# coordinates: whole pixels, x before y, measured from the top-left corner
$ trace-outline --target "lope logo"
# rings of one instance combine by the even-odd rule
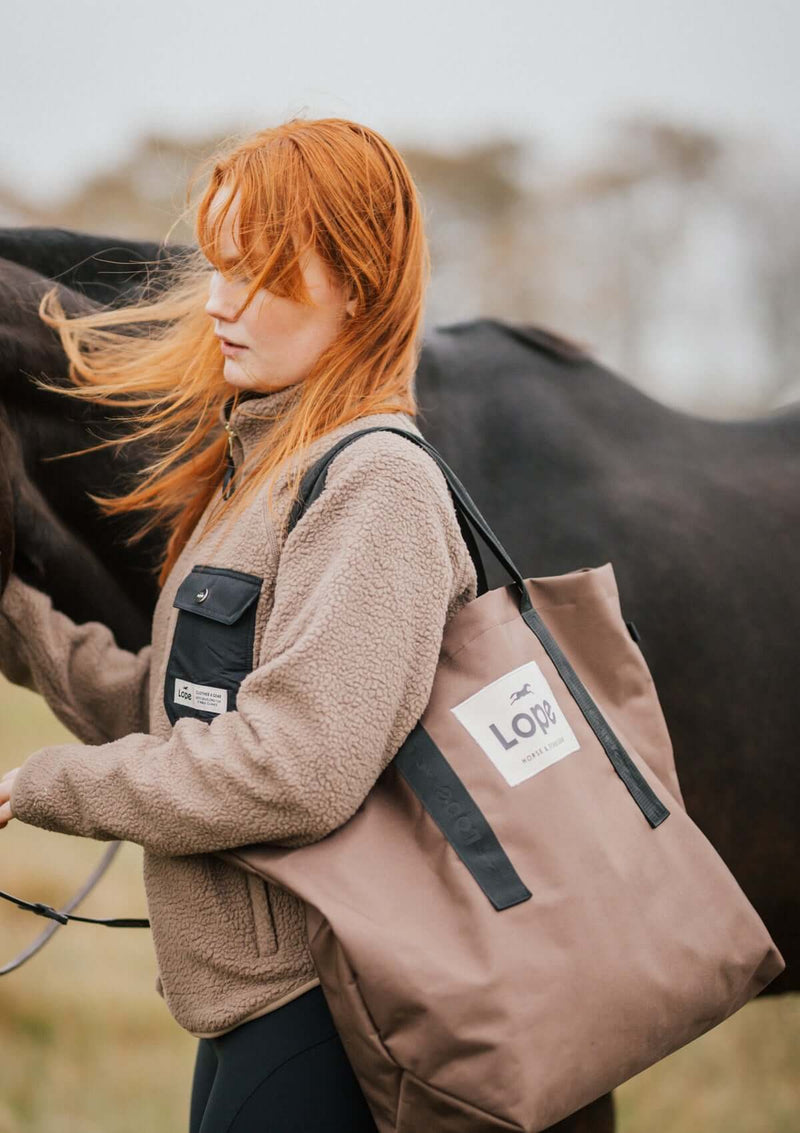
[[[173,699],[174,703],[192,707],[200,711],[216,714],[227,711],[228,690],[221,688],[199,684],[176,678],[174,682],[174,692]]]
[[[560,709],[547,680],[536,662],[530,661],[505,674],[450,710],[489,757],[510,785],[516,785],[580,748],[572,728]]]

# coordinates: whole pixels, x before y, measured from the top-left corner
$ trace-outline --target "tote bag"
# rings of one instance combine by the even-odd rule
[[[305,902],[309,946],[336,1028],[381,1133],[478,1133],[544,1130],[723,1021],[761,991],[786,965],[764,924],[724,862],[685,810],[665,721],[648,667],[622,616],[612,563],[544,578],[523,579],[456,476],[428,442],[399,428],[388,428],[422,445],[444,472],[480,578],[479,593],[448,622],[427,708],[353,817],[325,838],[298,848],[252,845],[219,852],[219,857],[290,891]],[[307,471],[290,523],[323,489],[327,464],[340,449],[374,428],[347,435]],[[469,524],[479,533],[513,581],[490,591]]]

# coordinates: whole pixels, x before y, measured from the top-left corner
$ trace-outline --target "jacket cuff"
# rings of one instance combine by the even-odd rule
[[[51,812],[48,806],[48,787],[52,780],[52,768],[48,768],[48,758],[51,752],[79,745],[66,744],[47,747],[40,749],[27,758],[17,772],[12,785],[10,803],[13,817],[27,824],[61,833],[76,834],[79,832],[63,821],[63,816]]]

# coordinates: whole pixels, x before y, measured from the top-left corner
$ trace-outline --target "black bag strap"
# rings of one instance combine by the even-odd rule
[[[519,593],[519,611],[526,623],[539,640],[599,741],[618,775],[652,827],[659,825],[670,813],[638,770],[533,605],[523,577],[473,501],[463,484],[434,447],[425,439],[404,429],[393,426],[373,426],[356,431],[342,438],[308,468],[301,480],[298,496],[289,514],[287,535],[324,488],[328,465],[341,450],[362,436],[375,431],[388,431],[404,436],[425,450],[437,462],[448,484],[462,531],[471,523],[515,584]],[[486,589],[485,574],[475,540],[471,538],[467,543],[470,552],[481,566],[480,576]]]
[[[532,604],[520,573],[478,509],[463,484],[434,447],[426,440],[402,428],[391,426],[375,426],[356,431],[340,439],[307,470],[301,481],[299,493],[289,516],[287,535],[324,488],[328,465],[341,450],[361,436],[376,431],[390,431],[406,437],[428,452],[439,465],[446,479],[454,504],[461,531],[474,562],[478,579],[478,594],[485,593],[488,588],[482,558],[470,526],[474,525],[498,561],[516,583],[520,593],[521,609]]]

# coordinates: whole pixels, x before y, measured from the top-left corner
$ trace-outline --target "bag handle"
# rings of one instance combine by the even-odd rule
[[[474,562],[478,579],[478,594],[485,593],[488,589],[483,562],[469,524],[473,525],[501,565],[511,577],[519,589],[521,613],[533,609],[529,594],[521,574],[475,504],[463,484],[434,447],[426,440],[402,428],[390,426],[374,426],[357,431],[342,438],[305,473],[301,481],[300,492],[289,516],[287,535],[324,488],[328,464],[341,450],[361,436],[376,431],[392,432],[407,437],[430,454],[443,472],[453,499],[459,524]]]
[[[289,532],[324,488],[328,464],[346,446],[367,433],[378,431],[393,432],[408,438],[431,455],[443,472],[454,500],[462,531],[469,530],[466,521],[472,523],[494,555],[513,580],[519,592],[519,611],[525,622],[539,640],[600,743],[615,770],[652,828],[658,826],[670,813],[666,806],[660,801],[619,740],[547,626],[533,606],[529,593],[521,574],[456,475],[432,445],[423,438],[404,429],[392,426],[374,426],[357,431],[340,439],[308,469],[301,480],[300,491],[290,513],[288,524]],[[470,538],[468,547],[480,566],[485,591],[485,574],[475,540]]]

